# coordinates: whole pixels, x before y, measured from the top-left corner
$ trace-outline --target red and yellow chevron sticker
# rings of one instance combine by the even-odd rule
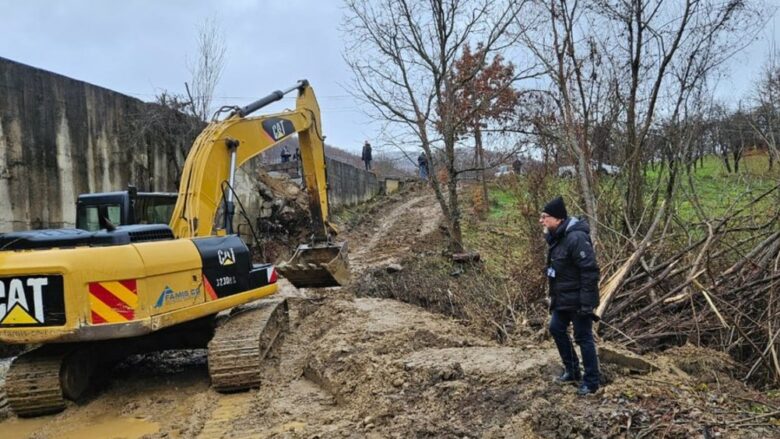
[[[136,280],[121,280],[123,281],[95,282],[89,284],[89,297],[91,312],[91,324],[120,323],[133,320],[138,302]]]
[[[203,281],[205,289],[207,295],[210,300],[216,300],[219,298],[218,297],[213,287],[208,279],[205,275],[205,272],[202,276]]]

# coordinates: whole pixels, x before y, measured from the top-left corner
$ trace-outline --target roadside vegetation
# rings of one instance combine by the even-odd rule
[[[661,369],[649,374],[615,363],[613,357],[602,362],[604,393],[586,404],[549,382],[550,370],[522,386],[533,394],[530,407],[515,403],[528,413],[533,431],[542,437],[654,437],[692,437],[722,434],[728,437],[770,437],[777,433],[780,395],[772,378],[773,370],[751,346],[765,348],[770,362],[773,357],[766,333],[777,276],[777,251],[760,244],[778,232],[774,171],[767,171],[766,156],[748,157],[738,177],[722,171],[718,158],[706,157],[689,175],[694,187],[710,187],[698,193],[698,204],[708,206],[704,220],[694,202],[680,203],[668,210],[668,224],[644,254],[650,276],[639,269],[626,277],[599,326],[600,347],[632,351]],[[463,326],[506,347],[525,352],[552,346],[547,333],[546,280],[543,274],[546,247],[538,222],[539,209],[547,199],[562,193],[572,214],[582,216],[575,183],[545,168],[524,174],[503,176],[489,183],[489,207],[480,204],[483,190],[478,184],[462,184],[463,236],[467,249],[480,255],[479,262],[455,263],[446,248],[447,236],[440,227],[416,241],[395,265],[380,265],[360,275],[352,289],[359,296],[393,298],[449,316]],[[614,229],[604,226],[598,254],[604,272],[602,289],[636,249],[623,246],[619,210],[615,210]],[[386,213],[379,198],[367,210],[364,205],[344,214],[355,228]],[[607,205],[620,197],[616,189],[602,193],[599,202]],[[604,177],[600,187],[619,187],[621,176]],[[393,196],[396,203],[411,199],[407,192]],[[720,205],[727,196],[734,200],[732,207]],[[688,280],[693,268],[695,282]],[[744,257],[756,249],[749,261]]]
[[[739,174],[727,172],[718,157],[706,156],[680,180],[677,200],[657,222],[662,224],[630,274],[624,274],[598,331],[604,339],[618,342],[637,352],[661,351],[689,343],[722,351],[737,360],[735,377],[760,387],[773,387],[775,373],[771,360],[767,326],[778,278],[777,169],[768,170],[766,155],[758,154],[746,156]],[[395,298],[452,316],[505,344],[528,335],[544,336],[546,280],[543,274],[546,247],[538,221],[539,209],[547,200],[562,193],[572,214],[582,216],[583,207],[577,203],[577,186],[571,179],[558,177],[552,170],[542,168],[525,174],[500,177],[489,184],[489,209],[485,206],[480,185],[462,186],[463,236],[466,248],[480,255],[479,262],[455,263],[444,249],[447,237],[441,228],[424,239],[402,262],[404,269],[400,273],[377,271],[366,277],[358,289],[364,295]],[[619,202],[622,175],[602,177],[599,201],[605,218],[598,253],[602,268],[602,291],[637,250],[638,241],[626,239]],[[363,205],[344,217],[356,218],[377,210]],[[649,169],[646,179],[667,184],[662,175]],[[647,193],[647,204],[653,203],[653,193]]]

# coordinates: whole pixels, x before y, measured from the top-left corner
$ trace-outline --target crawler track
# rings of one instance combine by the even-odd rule
[[[64,391],[60,379],[61,371],[71,352],[63,349],[59,350],[40,349],[19,356],[12,364],[8,371],[6,378],[6,392],[9,405],[16,414],[24,417],[35,416],[59,412],[65,408],[65,400]]]
[[[280,335],[288,327],[287,300],[267,300],[239,310],[226,322],[218,328],[208,347],[208,364],[212,385],[215,390],[222,392],[238,391],[259,386],[262,374],[260,365]]]

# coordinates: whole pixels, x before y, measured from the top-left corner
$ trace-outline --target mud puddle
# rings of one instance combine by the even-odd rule
[[[57,430],[56,437],[62,439],[106,438],[117,439],[137,439],[159,431],[159,424],[147,419],[131,417],[119,417],[109,414],[104,414],[99,416],[86,418],[77,424],[72,422],[62,423],[46,417],[27,419],[17,418],[11,419],[3,423],[2,428],[3,437],[10,438],[20,438],[35,437],[36,432],[47,430]]]

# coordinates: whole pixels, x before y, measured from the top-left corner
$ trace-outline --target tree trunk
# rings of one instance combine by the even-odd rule
[[[639,66],[632,63],[632,88],[627,109],[627,133],[626,146],[625,150],[628,170],[627,175],[628,178],[625,199],[626,214],[629,225],[628,229],[637,229],[643,210],[643,191],[644,185],[643,176],[641,170],[641,156],[639,135],[637,132],[637,118],[636,111],[638,72]]]
[[[741,158],[742,152],[744,149],[744,139],[742,138],[742,134],[740,133],[741,140],[740,143],[739,147],[733,151],[734,171],[736,175],[739,171],[739,162]]]
[[[643,213],[644,202],[643,198],[644,194],[644,184],[642,171],[639,160],[629,160],[628,167],[628,183],[626,193],[626,210],[628,220],[632,228],[636,229]]]
[[[450,179],[448,182],[449,211],[450,215],[449,221],[450,225],[450,248],[453,253],[457,253],[464,252],[464,249],[460,224],[460,212],[458,203],[457,182],[454,164],[454,144],[446,147],[449,156],[448,163]]]
[[[577,154],[579,173],[579,180],[582,197],[588,218],[591,231],[591,238],[594,243],[598,243],[598,231],[599,227],[598,220],[597,204],[592,183],[593,179],[589,164],[590,158],[587,141],[582,135],[576,140],[572,139],[572,141],[579,141],[579,147],[575,149],[580,153]]]
[[[728,154],[724,152],[722,155],[722,157],[728,173],[732,173],[732,169],[731,168]]]
[[[474,130],[475,136],[475,144],[477,151],[479,162],[478,167],[480,168],[479,172],[482,186],[483,203],[484,201],[486,211],[489,210],[490,203],[489,205],[487,182],[486,181],[484,153],[482,142],[481,130],[478,124]]]

